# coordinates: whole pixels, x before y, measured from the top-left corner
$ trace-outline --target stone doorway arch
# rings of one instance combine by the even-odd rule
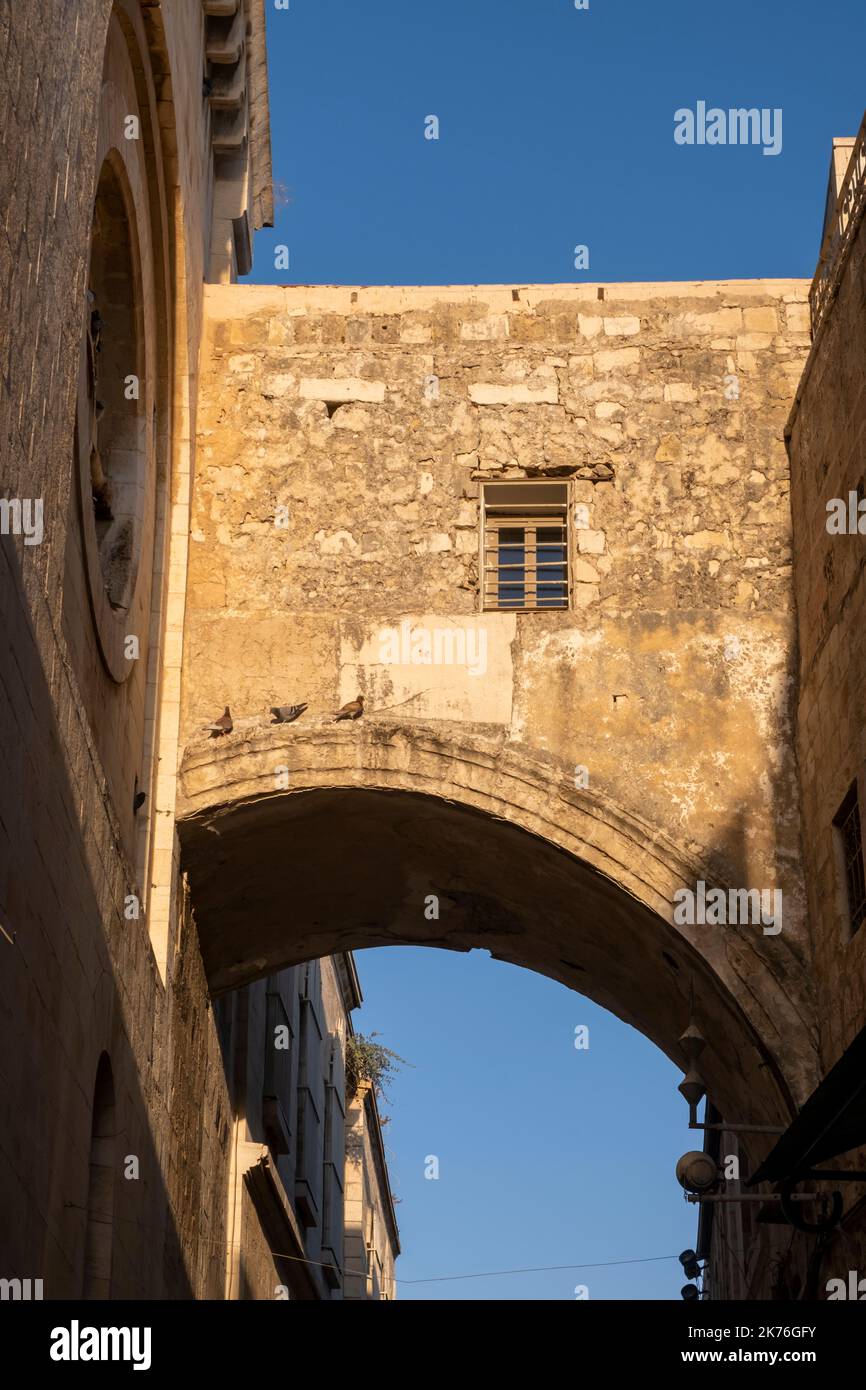
[[[108,1054],[103,1052],[100,1057],[94,1084],[83,1273],[83,1298],[105,1300],[111,1297],[114,1233],[115,1192],[117,1172],[117,1129],[115,1091],[112,1066]]]

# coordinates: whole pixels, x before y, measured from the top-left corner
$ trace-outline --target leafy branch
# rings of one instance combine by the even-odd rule
[[[391,1049],[375,1041],[379,1035],[374,1032],[369,1035],[354,1034],[347,1037],[345,1064],[346,1092],[349,1099],[355,1096],[361,1084],[366,1081],[371,1084],[377,1096],[388,1098],[388,1086],[402,1065],[411,1066],[405,1059]]]

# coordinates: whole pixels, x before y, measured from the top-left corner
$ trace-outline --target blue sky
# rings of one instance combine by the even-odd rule
[[[572,0],[295,0],[285,12],[267,0],[274,173],[293,200],[278,212],[278,228],[258,235],[253,279],[282,283],[441,283],[812,276],[817,256],[831,137],[856,134],[866,98],[862,76],[866,5],[857,0],[731,0],[713,5],[692,0],[590,0],[589,11],[576,11]],[[784,145],[778,157],[766,157],[758,147],[682,147],[673,143],[674,110],[700,101],[723,107],[782,108]],[[581,243],[590,249],[590,269],[575,272],[573,247]],[[289,246],[290,272],[273,268],[275,243]],[[439,141],[424,139],[424,118],[433,113],[440,121]]]
[[[274,177],[289,194],[273,229],[256,237],[254,282],[345,284],[600,281],[812,276],[818,253],[831,138],[856,133],[866,97],[862,73],[866,20],[864,0],[731,0],[719,5],[690,0],[592,0],[584,13],[569,0],[297,0],[280,12],[267,0]],[[403,1281],[494,1269],[673,1256],[695,1240],[695,1208],[686,1205],[672,1175],[677,1156],[695,1143],[676,1086],[682,1075],[640,1035],[561,986],[474,953],[468,956],[404,948],[359,953],[366,1003],[356,1022],[415,1063],[396,1081],[387,1139],[405,1251],[398,1268]],[[591,1298],[677,1298],[683,1280],[675,1261],[440,1283],[400,1283],[401,1298],[573,1299],[576,1283],[588,1284]],[[720,107],[782,108],[782,151],[766,157],[759,147],[678,146],[673,139],[675,110],[701,102]],[[574,1027],[590,1024],[590,1050],[574,1051]],[[440,1157],[440,1180],[424,1180],[424,1158]],[[289,246],[289,271],[273,267],[277,244]],[[574,270],[574,247],[589,247],[589,269]],[[427,116],[439,117],[439,140],[424,140]]]
[[[385,1139],[404,1253],[398,1263],[400,1299],[575,1300],[575,1285],[586,1284],[590,1299],[678,1298],[684,1279],[676,1256],[696,1240],[696,1208],[686,1203],[673,1175],[679,1154],[702,1144],[687,1128],[688,1108],[676,1089],[683,1074],[640,1034],[574,992],[537,974],[491,959],[484,950],[464,954],[424,948],[390,947],[356,953],[365,1003],[354,1017],[357,1031],[379,1031],[379,1040],[408,1060],[389,1089]],[[408,1281],[519,1268],[644,1259],[651,1263],[416,1284]],[[588,1049],[575,1049],[575,1027],[588,1025]],[[425,1160],[439,1158],[439,1179],[425,1178]]]

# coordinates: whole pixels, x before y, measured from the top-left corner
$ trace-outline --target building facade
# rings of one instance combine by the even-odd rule
[[[229,1223],[227,1298],[394,1298],[394,1266],[399,1244],[378,1113],[369,1083],[365,1083],[366,1099],[346,1090],[346,1047],[353,1034],[351,1014],[362,1002],[354,961],[347,953],[284,970],[220,997],[215,1004],[215,1018],[228,1078],[234,1130],[230,1138]]]
[[[817,281],[354,288],[243,285],[255,229],[272,221],[264,0],[54,0],[0,15],[4,114],[0,243],[0,1252],[7,1277],[44,1280],[45,1297],[390,1298],[399,1243],[374,1095],[345,1095],[345,1054],[358,997],[352,950],[404,942],[466,950],[474,946],[565,982],[633,1023],[687,1070],[774,1220],[726,1205],[703,1223],[716,1296],[821,1297],[829,1279],[866,1263],[858,1185],[811,1174],[863,1142],[850,1102],[865,1019],[861,930],[864,764],[862,138],[835,151],[827,237]],[[817,1182],[837,1217],[820,1231],[790,1218],[793,1187]],[[838,1098],[852,1123],[818,1143]],[[272,723],[270,706],[305,702],[300,719]],[[827,530],[828,503],[844,500],[844,534]],[[334,711],[360,694],[359,719],[334,723]],[[228,704],[234,717],[225,737],[207,728]]]
[[[391,1300],[396,1296],[395,1259],[400,1249],[398,1232],[375,1088],[370,1081],[362,1080],[352,1097],[347,1115],[345,1189],[345,1255],[346,1267],[345,1298]]]
[[[2,829],[0,908],[4,1047],[15,1061],[2,1080],[0,1247],[3,1271],[14,1281],[38,1266],[46,1298],[341,1297],[344,1277],[342,1051],[359,997],[351,957],[344,954],[258,984],[219,1005],[219,1033],[201,965],[192,910],[178,872],[173,810],[187,560],[187,510],[194,471],[198,360],[205,281],[231,281],[249,269],[253,230],[273,220],[263,0],[150,3],[86,0],[70,8],[59,1],[0,14],[3,84],[2,167],[5,219],[0,244],[4,324],[2,356]],[[265,1048],[273,1001],[282,1001],[294,1028],[286,1055]],[[286,1118],[287,1134],[267,1118],[274,1109]]]
[[[772,1178],[778,1191],[812,1188],[823,1196],[823,1210],[809,1213],[805,1256],[799,1267],[761,1260],[762,1243],[755,1238],[757,1208],[748,1203],[703,1208],[698,1251],[705,1256],[711,1297],[740,1298],[762,1283],[778,1298],[852,1297],[850,1272],[863,1269],[866,1247],[866,1182],[843,1174],[866,1172],[866,1112],[862,1079],[866,1048],[866,875],[864,871],[864,800],[866,796],[866,381],[864,362],[866,258],[866,116],[856,137],[833,140],[819,267],[809,291],[811,345],[785,427],[790,466],[794,590],[797,638],[795,738],[802,824],[802,850],[810,932],[821,1083],[762,1165],[746,1158],[741,1170],[755,1174],[757,1192]],[[739,1151],[743,1135],[708,1136],[715,1155]],[[836,1183],[819,1181],[830,1160]],[[830,1189],[836,1187],[838,1206],[832,1217]],[[783,1219],[764,1207],[759,1219]]]

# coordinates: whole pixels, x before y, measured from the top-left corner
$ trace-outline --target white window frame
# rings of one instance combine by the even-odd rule
[[[573,605],[574,542],[570,523],[571,493],[570,479],[497,479],[480,483],[479,512],[479,608],[481,612],[553,613],[569,611]],[[545,523],[546,518],[536,508],[550,505],[558,510],[547,519],[547,524],[556,525],[560,511],[564,537],[566,577],[566,596],[563,605],[540,606],[535,602],[516,604],[501,604],[498,599],[499,577],[502,571],[498,563],[489,563],[489,557],[496,554],[500,547],[487,543],[490,530],[496,532],[504,525],[521,526],[532,530]],[[562,500],[530,505],[518,503],[512,504],[488,501],[490,488],[503,489],[520,485],[560,490],[563,494]],[[535,543],[531,560],[522,566],[526,575],[526,598],[537,599],[536,577],[538,570],[534,557]],[[496,524],[491,528],[488,517],[489,511],[501,512],[506,510],[514,512],[512,516],[496,517]]]

